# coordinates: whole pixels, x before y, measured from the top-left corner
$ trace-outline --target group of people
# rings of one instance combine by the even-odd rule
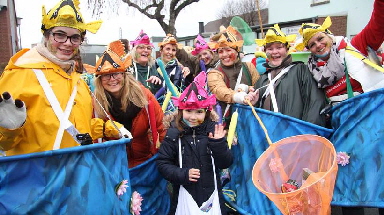
[[[384,0],[376,0],[371,19],[367,26],[349,42],[347,38],[334,36],[329,30],[332,21],[328,17],[323,24],[304,23],[299,31],[304,41],[297,47],[312,52],[307,64],[293,61],[289,51],[295,36],[285,35],[277,24],[270,28],[263,39],[256,39],[256,43],[264,49],[266,59],[261,66],[266,69],[260,75],[254,64],[240,61],[243,41],[240,33],[231,26],[222,29],[207,42],[199,35],[196,39],[193,51],[181,46],[173,35],[168,34],[159,45],[161,57],[155,60],[152,55],[154,47],[147,34],[141,31],[138,37],[130,43],[120,40],[111,43],[95,65],[95,93],[91,92],[81,76],[84,70],[79,48],[87,32],[96,33],[102,22],[85,23],[80,13],[77,1],[63,0],[47,13],[43,7],[42,31],[43,42],[32,49],[24,49],[11,58],[0,79],[0,148],[7,156],[59,149],[124,137],[133,139],[126,147],[129,167],[135,167],[158,153],[157,163],[160,173],[173,184],[172,204],[170,214],[196,214],[192,211],[209,211],[213,214],[225,214],[226,209],[221,192],[219,171],[229,167],[234,160],[225,136],[233,103],[245,104],[249,102],[257,107],[280,113],[322,126],[326,126],[326,115],[321,113],[329,102],[333,104],[363,93],[384,87],[383,67],[366,64],[367,46],[377,50],[384,40],[384,25],[383,18]],[[166,92],[174,87],[181,93],[178,97],[172,97],[172,103],[178,109],[172,122],[165,126],[163,111],[158,101],[157,92]],[[214,110],[215,106],[223,111],[218,116]],[[160,70],[159,61],[164,65],[165,71]],[[216,123],[223,118],[223,124]]]

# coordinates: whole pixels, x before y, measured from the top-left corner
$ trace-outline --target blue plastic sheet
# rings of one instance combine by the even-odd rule
[[[275,205],[263,194],[257,190],[252,181],[252,169],[257,159],[269,146],[262,129],[251,111],[250,107],[242,105],[234,105],[233,110],[238,109],[239,116],[236,130],[238,139],[238,144],[231,147],[234,154],[234,164],[230,167],[231,181],[223,188],[235,191],[236,195],[236,202],[230,202],[231,207],[236,208],[241,214],[266,215],[281,214]],[[328,138],[331,134],[332,130],[328,129],[306,122],[284,115],[260,109],[256,109],[258,114],[267,129],[272,142],[274,142],[287,137],[304,134],[314,134]],[[225,196],[228,202],[229,198]]]
[[[334,145],[337,152],[346,152],[350,157],[349,164],[339,167],[333,198],[333,205],[347,206],[384,207],[384,184],[382,180],[384,173],[384,125],[383,121],[384,109],[384,88],[379,90],[368,92],[345,101],[336,106],[332,110],[332,125],[335,130],[333,135],[330,140]]]
[[[157,157],[157,153],[155,156],[143,163],[133,168],[130,168],[129,170],[132,186],[132,192],[137,191],[143,197],[142,206],[141,205],[142,210],[141,215],[158,215],[162,214],[166,215],[170,208],[170,197],[167,190],[167,181],[162,177],[157,169],[155,160]]]
[[[119,198],[116,194],[115,187],[124,179],[129,181],[128,185],[130,185],[125,144],[130,141],[128,139],[124,139],[96,144],[43,152],[14,156],[0,158],[0,214],[129,214],[129,208],[131,193],[131,187],[129,186],[126,193]]]

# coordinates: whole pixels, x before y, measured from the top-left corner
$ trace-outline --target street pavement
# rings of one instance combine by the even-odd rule
[[[364,211],[364,215],[379,215],[378,210],[377,208],[365,208]],[[333,206],[331,209],[331,215],[349,215],[347,214],[342,214],[342,212],[341,207]]]

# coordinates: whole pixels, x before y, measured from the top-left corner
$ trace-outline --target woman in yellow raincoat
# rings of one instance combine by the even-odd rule
[[[101,119],[92,119],[93,113],[91,94],[86,84],[80,77],[82,70],[82,64],[79,49],[87,30],[95,34],[99,28],[102,21],[85,23],[80,13],[78,0],[61,0],[53,9],[46,13],[43,5],[42,31],[44,36],[43,43],[30,50],[24,49],[14,55],[0,78],[0,120],[0,150],[5,151],[7,156],[77,146],[82,142],[77,134],[89,134],[87,142],[92,142],[91,137],[95,139],[100,137],[104,134],[108,136],[118,136],[120,132],[112,126],[111,122],[105,125]],[[122,124],[117,125],[123,130]],[[13,98],[17,98],[14,103]]]

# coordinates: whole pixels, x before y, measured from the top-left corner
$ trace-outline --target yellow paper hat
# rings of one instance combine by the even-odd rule
[[[281,30],[278,24],[275,24],[274,27],[269,28],[266,34],[264,39],[255,39],[256,44],[259,46],[264,46],[269,43],[278,42],[284,43],[282,44],[288,43],[288,44],[292,42],[296,39],[296,35],[288,35],[286,36]]]
[[[220,28],[220,34],[221,34],[218,40],[213,42],[208,43],[209,47],[213,50],[215,50],[222,47],[230,47],[238,51],[239,52],[244,42],[241,33],[231,26],[229,26],[225,29],[222,25]]]
[[[42,25],[41,29],[43,33],[47,30],[57,26],[64,27],[68,27],[72,28],[77,29],[82,33],[89,31],[92,33],[96,33],[99,28],[100,28],[102,21],[96,21],[88,23],[85,23],[82,16],[80,12],[79,5],[80,4],[79,0],[61,0],[58,4],[47,13],[46,14],[45,6],[42,7]]]
[[[300,27],[299,32],[303,37],[303,42],[297,45],[296,48],[298,50],[302,50],[307,46],[308,42],[316,33],[320,32],[324,32],[328,34],[333,34],[328,29],[332,24],[332,22],[329,16],[324,20],[324,21],[322,25],[317,24],[313,23],[303,23],[301,29]]]
[[[178,45],[176,46],[180,49],[183,47],[182,44],[177,43],[177,41],[174,35],[170,34],[167,34],[165,38],[164,38],[162,42],[158,43],[158,46],[161,47],[167,44],[171,44]]]

